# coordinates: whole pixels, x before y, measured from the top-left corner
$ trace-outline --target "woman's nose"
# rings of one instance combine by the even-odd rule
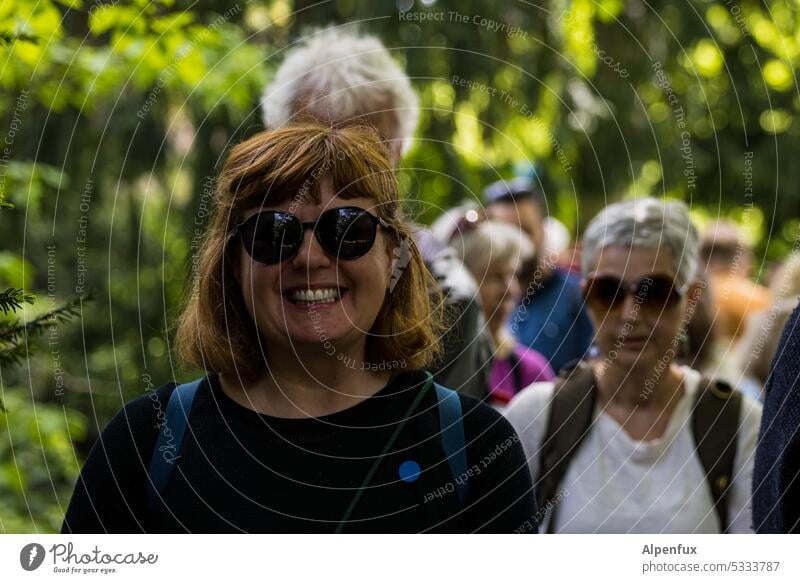
[[[626,293],[622,308],[623,312],[622,313],[626,320],[635,321],[639,314],[641,307],[640,302],[637,301],[637,295],[630,293]]]
[[[328,267],[331,265],[331,258],[321,246],[315,235],[311,229],[305,229],[302,244],[292,259],[292,267],[298,269],[310,270]]]

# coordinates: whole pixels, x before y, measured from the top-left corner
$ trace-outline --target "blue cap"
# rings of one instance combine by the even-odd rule
[[[527,177],[519,177],[509,180],[500,180],[493,183],[484,189],[483,194],[484,199],[487,204],[496,202],[517,200],[527,198],[532,198],[538,189],[533,180]]]

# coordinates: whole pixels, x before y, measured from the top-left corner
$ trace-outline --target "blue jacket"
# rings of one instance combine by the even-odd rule
[[[770,376],[767,383],[759,440],[754,466],[753,483],[753,512],[754,528],[757,533],[800,533],[800,305],[792,314],[785,328],[772,365]]]
[[[546,281],[529,283],[527,292],[510,318],[509,327],[519,343],[540,353],[548,360],[553,370],[557,373],[563,368],[584,357],[592,344],[594,332],[593,327],[584,306],[580,283],[577,277],[556,269]]]

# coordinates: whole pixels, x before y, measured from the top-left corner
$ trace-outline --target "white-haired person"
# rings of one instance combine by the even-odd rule
[[[495,343],[495,348],[489,380],[489,403],[499,408],[505,407],[513,396],[532,383],[552,380],[555,376],[546,359],[539,353],[519,343],[507,328],[509,319],[521,298],[521,290],[517,277],[521,265],[534,256],[534,247],[529,237],[518,228],[507,224],[493,221],[465,222],[472,227],[456,233],[451,239],[451,243],[478,283],[478,292],[486,321]]]
[[[724,383],[703,377],[699,372],[673,362],[684,339],[685,324],[691,316],[697,286],[698,234],[684,202],[644,198],[611,204],[590,222],[584,234],[581,265],[583,295],[596,331],[597,353],[551,383],[536,383],[515,397],[505,413],[521,437],[537,488],[538,504],[545,517],[540,526],[546,532],[573,533],[743,533],[752,531],[750,486],[762,407]]]
[[[267,129],[276,129],[290,123],[311,120],[334,126],[358,124],[369,125],[377,129],[389,151],[390,161],[395,168],[411,144],[418,120],[418,99],[407,75],[382,43],[375,37],[356,34],[350,27],[330,27],[313,33],[302,39],[290,50],[271,83],[264,90],[261,101],[263,119]],[[437,240],[428,230],[417,226],[413,235],[426,265],[443,292],[450,324],[444,339],[444,356],[430,367],[437,381],[460,392],[479,398],[485,398],[492,348],[476,295],[476,284],[451,248]]]

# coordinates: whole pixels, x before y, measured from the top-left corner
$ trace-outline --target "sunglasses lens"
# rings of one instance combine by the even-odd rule
[[[271,264],[277,263],[289,257],[296,252],[302,241],[303,235],[302,225],[292,214],[276,211],[268,211],[252,216],[241,228],[244,245],[252,258],[259,262]]]
[[[672,307],[680,298],[672,279],[665,277],[652,277],[641,282],[639,288],[639,293],[642,299],[642,305],[650,309],[659,311]]]
[[[362,209],[346,207],[327,211],[320,216],[318,227],[318,236],[321,244],[329,253],[342,259],[353,259],[363,256],[371,249],[375,239],[377,226],[374,218]]]
[[[597,310],[608,310],[621,303],[624,298],[625,292],[621,288],[621,280],[611,277],[600,277],[596,278],[591,278],[587,281],[586,292],[586,302],[593,308]]]

